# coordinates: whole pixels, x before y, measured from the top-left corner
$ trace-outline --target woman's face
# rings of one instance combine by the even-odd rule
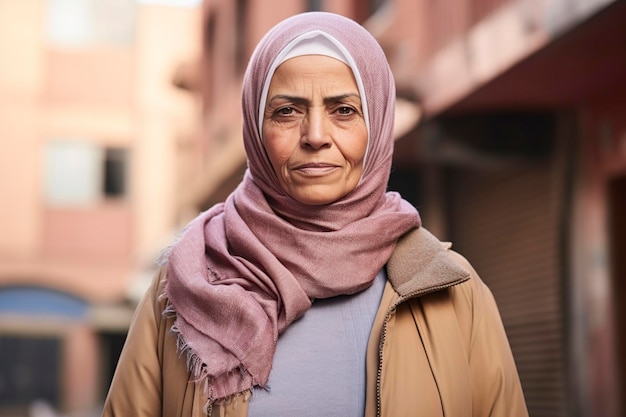
[[[277,68],[271,80],[266,103],[262,127],[263,143],[281,187],[291,197],[304,204],[317,205],[332,203],[352,191],[358,183],[363,169],[363,162],[367,147],[368,135],[357,86],[351,69],[341,61],[322,55],[306,55],[288,59]]]

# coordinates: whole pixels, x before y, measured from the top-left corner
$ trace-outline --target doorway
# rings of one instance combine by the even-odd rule
[[[608,231],[611,256],[612,283],[614,291],[613,297],[616,301],[615,306],[615,316],[616,352],[626,352],[626,304],[622,301],[626,299],[626,175],[622,175],[609,181],[608,191],[609,205]],[[618,406],[618,416],[620,411],[625,410],[626,404],[626,359],[618,353],[619,367],[618,376],[619,386],[618,397],[621,402]]]

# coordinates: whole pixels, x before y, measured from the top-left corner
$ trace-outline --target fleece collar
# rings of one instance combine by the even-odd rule
[[[449,254],[450,243],[443,243],[422,226],[407,233],[400,238],[394,251],[387,264],[387,272],[389,281],[396,292],[402,297],[406,297],[416,294],[423,294],[456,285],[469,279],[471,274],[455,262]]]

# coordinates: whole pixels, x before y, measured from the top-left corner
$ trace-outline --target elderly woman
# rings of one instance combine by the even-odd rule
[[[423,228],[417,211],[396,193],[385,192],[392,162],[395,91],[393,78],[382,49],[365,29],[347,18],[322,12],[297,15],[280,23],[260,41],[249,64],[243,83],[243,135],[249,168],[237,189],[224,201],[193,219],[174,246],[136,312],[104,408],[104,416],[492,416],[513,417],[527,415],[518,375],[494,299],[469,264]]]

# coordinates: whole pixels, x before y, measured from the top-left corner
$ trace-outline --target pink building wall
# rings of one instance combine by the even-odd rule
[[[71,416],[96,413],[108,383],[104,377],[108,365],[99,332],[125,332],[132,312],[127,306],[139,297],[145,285],[142,280],[160,249],[171,239],[178,226],[176,219],[177,154],[181,143],[195,131],[200,115],[197,100],[188,92],[178,89],[172,82],[177,69],[183,63],[196,60],[199,54],[201,13],[198,7],[184,8],[126,2],[98,1],[97,7],[109,7],[113,19],[103,28],[128,20],[130,15],[116,15],[117,5],[132,10],[133,35],[125,42],[88,42],[70,46],[55,42],[50,36],[49,18],[54,2],[50,0],[0,1],[0,213],[0,291],[13,288],[32,288],[66,294],[84,301],[88,307],[85,316],[73,319],[35,314],[12,314],[0,306],[0,338],[52,338],[59,341],[59,411]],[[49,201],[47,167],[50,146],[59,141],[69,141],[97,149],[126,148],[128,156],[126,192],[123,197],[110,198],[103,194],[82,203],[59,204]],[[26,415],[27,409],[7,410],[1,408],[8,400],[0,389],[0,415]],[[73,5],[94,5],[94,2],[78,2]]]

